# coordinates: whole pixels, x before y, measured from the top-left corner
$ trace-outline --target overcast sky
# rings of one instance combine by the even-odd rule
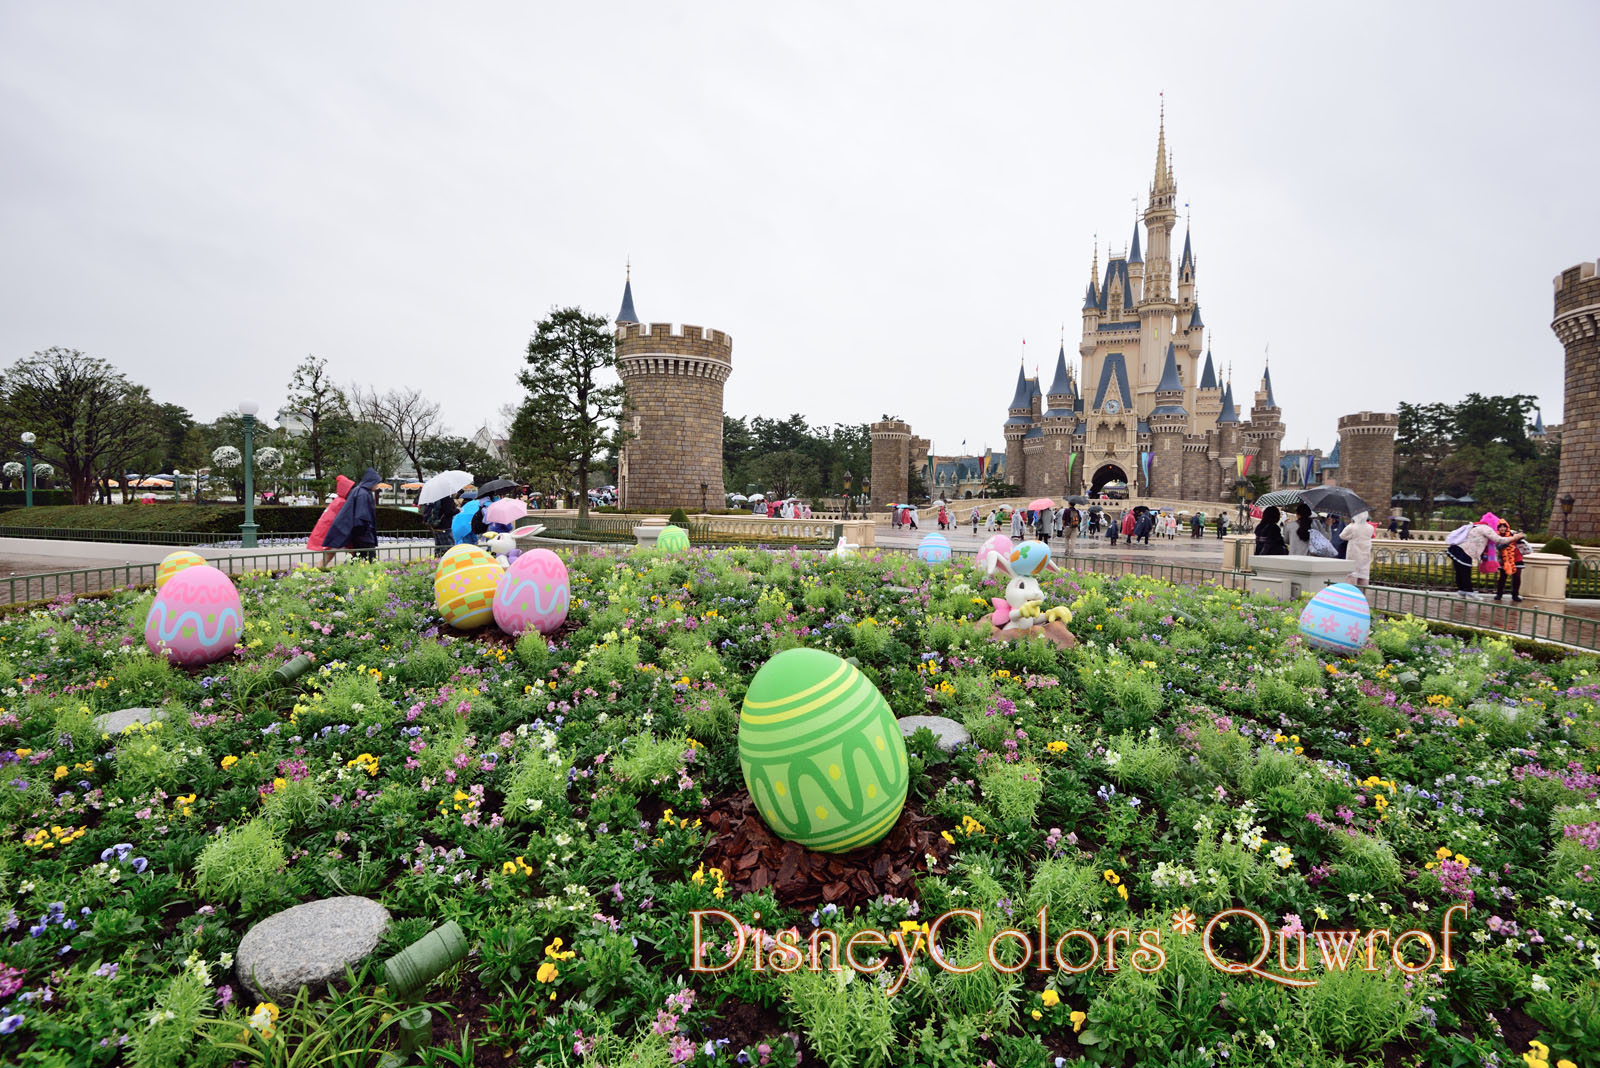
[[[640,318],[722,328],[735,340],[727,412],[858,423],[898,413],[941,452],[1005,446],[1001,429],[1022,349],[1049,376],[1064,324],[1072,353],[1094,240],[1121,252],[1151,181],[1161,91],[1180,200],[1191,204],[1199,296],[1219,364],[1232,365],[1242,404],[1258,379],[1267,345],[1290,446],[1331,447],[1339,414],[1481,393],[1536,393],[1548,422],[1560,420],[1563,352],[1550,330],[1553,275],[1600,252],[1596,59],[1600,4],[866,4],[20,3],[0,5],[0,364],[55,345],[100,355],[206,421],[250,396],[275,411],[295,363],[315,352],[346,382],[418,385],[434,391],[453,430],[470,433],[520,393],[515,379],[532,326],[555,305],[616,315],[629,256]]]

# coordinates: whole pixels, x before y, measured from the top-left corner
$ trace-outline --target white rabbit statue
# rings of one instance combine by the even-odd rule
[[[1009,560],[991,555],[986,563],[986,569],[991,575],[997,568],[1005,571],[1010,577],[1004,598],[991,598],[995,610],[989,619],[995,627],[1004,632],[1021,632],[1052,622],[1071,623],[1071,611],[1063,606],[1056,606],[1046,610],[1042,608],[1044,596],[1037,579],[1029,575],[1015,573]]]

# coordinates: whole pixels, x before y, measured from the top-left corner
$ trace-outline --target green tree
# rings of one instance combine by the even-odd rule
[[[816,495],[820,486],[817,472],[810,458],[801,450],[782,450],[758,456],[750,464],[751,476],[771,498],[804,497]]]
[[[437,435],[440,429],[440,405],[415,388],[392,388],[381,393],[376,389],[360,389],[352,389],[352,399],[363,420],[384,427],[412,465],[418,478],[424,477],[421,450],[423,443]]]
[[[539,323],[527,347],[527,368],[518,376],[528,394],[511,430],[515,450],[522,457],[537,458],[568,474],[578,493],[579,522],[588,519],[587,485],[594,460],[617,443],[616,423],[620,415],[625,395],[621,383],[603,384],[602,377],[615,368],[614,340],[605,316],[585,314],[579,307],[559,308]]]
[[[320,486],[325,470],[331,466],[342,445],[342,439],[352,431],[354,424],[347,395],[332,379],[327,370],[326,360],[310,355],[295,369],[289,385],[289,397],[283,410],[286,415],[298,416],[306,433],[297,439],[296,453],[303,454]]]
[[[1421,511],[1425,514],[1431,512],[1434,497],[1445,492],[1449,482],[1456,474],[1457,466],[1455,462],[1457,426],[1453,407],[1442,403],[1419,405],[1401,402],[1398,412],[1398,427],[1395,449],[1397,465],[1396,486],[1421,497]]]
[[[419,444],[417,458],[428,474],[449,470],[462,470],[473,474],[476,480],[482,481],[495,477],[502,464],[493,456],[474,442],[464,438],[453,436],[434,436],[426,439]]]
[[[108,362],[77,351],[57,347],[38,352],[14,365],[4,376],[3,401],[9,423],[37,434],[36,458],[53,465],[71,488],[74,504],[89,504],[95,480],[105,470],[105,466],[146,446],[155,437],[151,402],[147,390],[132,383]]]
[[[404,457],[404,453],[388,428],[381,424],[365,420],[360,420],[353,423],[344,436],[338,466],[358,481],[367,468],[373,468],[386,482]]]

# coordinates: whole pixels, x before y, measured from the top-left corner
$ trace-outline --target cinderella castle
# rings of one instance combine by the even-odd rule
[[[1020,370],[1004,427],[1006,450],[1002,478],[1032,495],[1096,494],[1109,483],[1125,483],[1129,496],[1193,500],[1232,500],[1234,485],[1249,474],[1262,474],[1276,489],[1280,481],[1280,454],[1284,428],[1266,368],[1245,419],[1230,381],[1221,379],[1205,338],[1205,327],[1196,297],[1196,262],[1187,230],[1175,273],[1170,241],[1177,219],[1177,186],[1166,150],[1163,114],[1144,225],[1149,257],[1144,256],[1137,222],[1127,254],[1110,257],[1102,276],[1097,248],[1082,306],[1081,377],[1072,374],[1063,342],[1049,390]]]

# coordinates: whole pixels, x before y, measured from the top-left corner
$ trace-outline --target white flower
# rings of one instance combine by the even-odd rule
[[[255,452],[255,463],[261,470],[270,472],[278,470],[283,465],[283,453],[275,447],[267,446]]]
[[[1270,858],[1282,869],[1289,869],[1294,863],[1292,851],[1287,846],[1279,844],[1270,851]]]
[[[1118,765],[1123,758],[1121,753],[1115,750],[1108,750],[1105,756],[1105,762],[1108,767],[1114,767]]]
[[[242,462],[242,455],[238,449],[230,445],[223,445],[213,451],[212,456],[213,463],[222,468],[231,468],[239,466]]]
[[[1547,980],[1536,972],[1530,979],[1530,985],[1531,989],[1537,992],[1549,992],[1551,988]]]

